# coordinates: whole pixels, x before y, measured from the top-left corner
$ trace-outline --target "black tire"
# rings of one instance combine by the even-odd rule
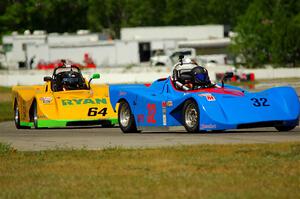
[[[182,115],[183,117],[183,123],[186,130],[190,133],[195,133],[199,132],[199,117],[200,119],[199,109],[197,103],[193,100],[189,99],[191,100],[188,100],[184,103]]]
[[[279,131],[281,132],[284,131],[289,131],[295,128],[297,126],[276,126],[275,128]]]
[[[15,101],[14,108],[14,119],[15,125],[17,129],[21,129],[22,128],[20,124],[20,114],[17,101]]]
[[[17,129],[30,129],[30,127],[26,126],[21,126],[20,121],[20,113],[18,103],[16,99],[14,106],[14,122]]]
[[[127,101],[124,100],[119,103],[118,113],[118,117],[119,125],[123,133],[134,133],[138,132],[137,129],[134,117],[131,110],[129,105]]]
[[[37,108],[37,104],[35,100],[33,103],[33,118],[34,128],[36,129],[40,128],[38,126],[38,119]]]

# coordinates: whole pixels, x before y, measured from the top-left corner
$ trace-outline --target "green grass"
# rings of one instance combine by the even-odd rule
[[[13,111],[11,99],[10,100],[11,87],[6,87],[0,86],[0,122],[4,121],[13,120]]]
[[[0,94],[3,93],[10,93],[12,88],[10,87],[0,86]]]
[[[6,155],[11,153],[12,152],[16,150],[9,144],[4,143],[0,143],[0,157],[2,155]]]
[[[227,84],[237,86],[242,86],[247,87],[247,86],[259,84],[264,83],[276,83],[283,82],[288,84],[289,83],[299,82],[300,80],[300,78],[279,78],[275,79],[264,79],[256,80],[252,82],[251,81],[239,82],[225,82],[225,84]]]
[[[300,78],[295,77],[293,78],[284,78],[268,79],[263,79],[259,80],[259,83],[263,83],[274,82],[299,82],[300,80]]]
[[[247,86],[254,85],[259,83],[261,82],[256,81],[252,82],[248,81],[244,82],[225,82],[225,84],[227,84],[235,86]]]
[[[62,150],[31,152],[20,152],[15,150],[8,145],[0,145],[0,198],[300,198],[300,143],[287,143],[283,144],[227,145],[204,145],[171,147],[148,149],[133,149],[111,148],[97,151],[77,150]]]
[[[13,120],[13,113],[12,102],[0,102],[0,122],[4,121]]]

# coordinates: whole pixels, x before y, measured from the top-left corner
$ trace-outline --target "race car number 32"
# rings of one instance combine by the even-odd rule
[[[253,101],[253,106],[257,107],[266,106],[270,106],[269,102],[268,104],[268,99],[266,98],[258,98],[260,99],[256,98],[251,98],[252,103]]]
[[[148,103],[147,106],[148,111],[147,120],[148,123],[151,123],[155,124],[156,122],[155,118],[156,110],[156,104],[152,104]]]
[[[93,108],[89,108],[88,112],[88,116],[95,116],[101,114],[99,115],[105,116],[107,113],[107,108],[104,108],[99,111],[98,112],[98,108],[96,107],[91,107]]]

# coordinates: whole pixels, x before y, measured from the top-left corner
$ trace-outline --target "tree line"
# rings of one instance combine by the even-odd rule
[[[234,30],[238,33],[232,46],[232,51],[236,54],[242,55],[243,59],[247,63],[248,67],[258,67],[267,64],[271,64],[274,66],[290,66],[295,67],[300,65],[300,0],[255,0],[247,9],[245,14],[241,16]]]
[[[241,55],[245,63],[250,67],[257,67],[267,63],[286,65],[291,64],[295,66],[299,63],[300,36],[300,1],[296,0],[242,0],[240,1],[234,0],[135,0],[21,0],[0,0],[0,35],[7,34],[13,31],[17,31],[21,32],[27,29],[32,30],[45,30],[48,32],[74,32],[79,29],[88,29],[94,32],[105,32],[110,34],[114,38],[120,38],[120,29],[124,27],[151,26],[190,25],[215,24],[222,24],[230,26],[237,34],[230,50],[237,55]]]

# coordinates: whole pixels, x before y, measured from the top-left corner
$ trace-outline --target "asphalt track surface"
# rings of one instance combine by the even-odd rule
[[[124,134],[118,127],[112,128],[90,127],[59,129],[16,129],[13,122],[2,122],[0,125],[0,142],[10,143],[16,150],[31,151],[51,149],[101,149],[111,147],[137,148],[180,145],[203,144],[239,144],[262,143],[295,142],[300,142],[300,128],[298,127],[289,132],[279,132],[272,128],[265,128],[247,129],[213,133],[214,132],[192,134],[187,132],[182,128],[174,128],[167,132],[148,132]]]

